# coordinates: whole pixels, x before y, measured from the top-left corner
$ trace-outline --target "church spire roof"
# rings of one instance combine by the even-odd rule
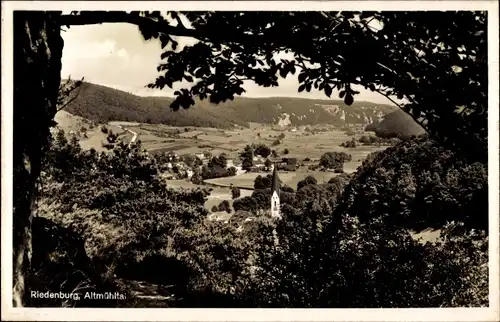
[[[279,193],[279,180],[278,176],[276,163],[274,163],[273,170],[272,180],[272,184],[271,186],[272,190],[271,193],[273,193],[275,191]]]

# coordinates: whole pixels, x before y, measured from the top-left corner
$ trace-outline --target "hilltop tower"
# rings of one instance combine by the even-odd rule
[[[273,167],[272,183],[271,190],[271,217],[274,218],[281,218],[280,208],[279,187],[279,180],[278,176],[276,162]]]

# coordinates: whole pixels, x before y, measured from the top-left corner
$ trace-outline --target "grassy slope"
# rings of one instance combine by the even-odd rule
[[[109,151],[102,146],[102,142],[106,141],[107,134],[104,134],[101,130],[101,124],[79,116],[71,114],[66,111],[59,111],[55,116],[55,120],[57,124],[52,130],[52,133],[56,133],[60,129],[64,130],[68,137],[75,135],[78,137],[80,144],[83,149],[88,149],[93,148],[99,151]],[[130,133],[121,129],[117,125],[107,125],[108,129],[119,135],[118,139],[122,139],[128,142],[131,140],[132,136]],[[82,128],[85,128],[87,136],[83,136]]]
[[[331,124],[342,126],[349,124],[364,124],[378,120],[384,115],[393,111],[394,107],[388,105],[365,102],[356,102],[351,106],[347,106],[340,100],[313,100],[309,99],[277,97],[267,98],[237,98],[233,101],[214,105],[206,101],[197,101],[195,106],[187,110],[172,111],[168,108],[173,98],[165,97],[141,97],[122,91],[103,86],[90,83],[84,83],[79,96],[64,109],[72,114],[78,115],[97,122],[104,123],[111,121],[125,121],[145,123],[160,123],[178,126],[198,126],[224,128],[228,128],[236,124],[246,126],[251,122],[270,124],[276,124],[280,118],[283,118],[285,113],[289,115],[290,121],[295,125]]]

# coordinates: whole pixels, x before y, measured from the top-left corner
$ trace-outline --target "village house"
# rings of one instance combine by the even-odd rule
[[[291,171],[296,171],[299,165],[298,166],[297,158],[282,158],[281,161],[277,162],[277,168],[278,170]]]

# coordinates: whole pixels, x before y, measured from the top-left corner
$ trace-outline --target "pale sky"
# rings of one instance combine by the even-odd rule
[[[174,91],[167,87],[163,90],[153,90],[145,88],[148,83],[152,83],[160,73],[156,71],[162,51],[158,40],[145,41],[140,33],[137,26],[129,24],[108,23],[107,24],[82,26],[73,26],[62,34],[64,41],[64,46],[61,77],[66,78],[70,75],[73,80],[84,77],[86,81],[127,91],[137,95],[172,96]],[[253,97],[288,96],[310,98],[329,99],[324,93],[317,91],[298,93],[297,73],[279,81],[281,86],[272,88],[259,87],[252,82],[246,82],[244,87],[246,91],[245,96]],[[389,100],[381,95],[362,88],[354,88],[362,93],[354,98],[359,101],[368,101],[391,104]],[[178,43],[190,44],[189,37]],[[338,94],[334,93],[331,99],[338,99]]]

